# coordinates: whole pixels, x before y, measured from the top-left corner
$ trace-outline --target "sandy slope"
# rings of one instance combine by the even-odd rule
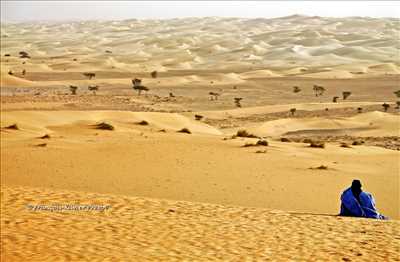
[[[224,261],[263,260],[285,261],[290,260],[396,261],[399,257],[399,221],[380,221],[289,213],[273,210],[166,200],[98,194],[90,194],[73,191],[25,187],[7,187],[2,187],[1,215],[1,259],[5,261],[19,261],[29,259],[29,261],[65,261],[100,260],[104,261],[131,260],[139,261],[180,260]],[[105,212],[89,211],[76,211],[56,212],[28,210],[27,206],[38,204],[51,205],[74,204],[94,204],[111,206]]]
[[[6,184],[57,188],[95,192],[166,198],[182,200],[264,207],[286,210],[338,213],[340,192],[355,178],[360,178],[377,199],[379,209],[390,217],[399,218],[399,198],[392,197],[399,194],[399,170],[396,164],[400,152],[374,147],[341,148],[336,144],[330,144],[324,149],[308,148],[306,144],[271,142],[264,155],[254,153],[265,148],[242,148],[244,144],[255,140],[248,139],[223,140],[216,130],[200,122],[175,114],[116,112],[108,111],[38,111],[32,112],[16,111],[2,113],[2,127],[16,122],[22,130],[2,129],[1,136],[2,174],[1,181]],[[94,129],[92,125],[101,121],[112,123],[116,129],[112,131]],[[193,135],[177,133],[181,125],[194,131]],[[134,123],[144,119],[149,121],[149,126],[142,126]],[[327,165],[329,170],[312,170],[321,165]],[[37,138],[47,133],[52,136],[49,140]],[[42,143],[47,143],[46,147],[35,146]],[[160,128],[165,128],[167,132],[159,132]]]

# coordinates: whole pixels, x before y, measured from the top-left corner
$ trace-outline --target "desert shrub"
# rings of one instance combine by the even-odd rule
[[[348,91],[344,91],[343,93],[342,91],[343,100],[346,100],[352,93]]]
[[[264,150],[258,150],[254,153],[266,153],[268,151]]]
[[[340,147],[346,148],[350,148],[352,147],[348,144],[344,142],[343,141],[340,145]]]
[[[88,88],[88,90],[93,92],[94,96],[96,93],[97,90],[98,92],[98,86],[96,85],[89,85]]]
[[[73,85],[70,85],[69,87],[71,94],[72,95],[76,95],[76,94],[78,87]]]
[[[250,133],[249,133],[245,130],[238,130],[236,134],[236,137],[241,137],[254,138],[258,138],[258,137]]]
[[[136,124],[141,125],[149,125],[149,124],[146,120],[142,120],[142,121],[136,123]]]
[[[382,106],[383,107],[385,112],[387,112],[388,108],[390,108],[390,105],[386,103],[382,104]]]
[[[293,87],[293,92],[296,93],[300,92],[301,91],[300,87],[296,86]]]
[[[400,101],[396,101],[396,105],[395,109],[400,109]]]
[[[13,75],[13,71],[11,70],[9,70],[8,73],[9,75]]]
[[[43,139],[50,139],[50,135],[48,134],[46,134],[44,135],[38,138]]]
[[[180,130],[176,132],[191,134],[191,131],[187,128],[183,128]]]
[[[353,141],[352,145],[357,146],[355,145],[360,145],[364,144],[364,141],[360,140],[355,140],[357,141]]]
[[[295,108],[291,108],[290,111],[290,112],[293,117],[297,109]]]
[[[340,97],[336,96],[332,98],[334,99],[332,101],[335,103],[337,103],[337,99],[340,99],[338,98]]]
[[[301,141],[304,143],[312,143],[313,141],[313,140],[309,138],[305,138]]]
[[[268,141],[263,139],[261,139],[257,141],[256,145],[261,146],[268,146]]]
[[[322,96],[325,91],[325,88],[321,86],[317,85],[314,85],[313,88],[314,93],[315,91],[315,96]]]
[[[197,115],[196,113],[195,117],[195,121],[196,120],[200,121],[203,117],[202,115]]]
[[[327,170],[328,168],[328,166],[322,165],[319,166],[314,168],[312,166],[310,169]]]
[[[312,141],[309,146],[313,148],[325,148],[325,143],[320,141]]]
[[[152,71],[151,74],[152,79],[153,78],[157,78],[158,72],[156,71]]]
[[[293,141],[288,138],[283,137],[279,140],[282,142],[291,142]]]
[[[218,100],[218,97],[221,95],[219,93],[213,92],[209,92],[210,98],[210,100]]]
[[[166,130],[165,129],[161,129],[157,132],[161,132],[166,133]]]
[[[18,130],[19,130],[19,128],[17,124],[11,124],[13,125],[6,126],[5,129]]]
[[[358,107],[357,110],[358,113],[362,113],[362,110],[364,110],[360,107]]]
[[[106,130],[110,130],[110,131],[115,129],[113,125],[112,127],[112,125],[105,122],[103,122],[95,125],[96,129]]]
[[[82,74],[87,77],[88,79],[89,77],[89,81],[90,80],[96,76],[96,74],[91,72],[86,72]]]
[[[235,97],[234,100],[234,102],[237,107],[241,107],[241,100],[244,98],[239,97]]]
[[[10,57],[10,54],[6,54],[3,56],[7,57]]]
[[[47,145],[47,143],[41,143],[36,145],[38,147],[46,147]]]
[[[398,90],[394,92],[395,95],[400,98],[400,90]]]

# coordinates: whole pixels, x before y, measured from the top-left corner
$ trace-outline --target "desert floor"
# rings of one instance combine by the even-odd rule
[[[215,21],[201,20],[210,39],[202,42],[196,38],[180,44],[191,52],[191,60],[175,48],[183,26],[191,33],[191,23],[168,21],[171,31],[156,43],[142,37],[148,28],[166,27],[154,22],[127,21],[123,24],[105,24],[93,39],[87,38],[92,47],[79,46],[79,39],[88,35],[81,31],[97,24],[41,25],[2,25],[1,78],[1,261],[86,260],[197,260],[356,261],[400,261],[400,255],[400,165],[400,117],[394,93],[399,89],[400,71],[393,57],[394,21],[363,21],[377,31],[385,25],[384,35],[376,38],[371,32],[353,34],[354,39],[331,28],[335,21],[312,18],[316,26],[299,32],[279,25],[300,23],[304,17],[294,16],[281,20],[271,21],[273,36],[264,32],[261,25],[243,40],[243,50],[234,50],[223,29],[227,24],[258,23],[263,21],[220,20],[221,26],[213,29]],[[364,190],[374,195],[379,212],[390,217],[389,221],[338,217],[341,192],[348,187],[353,179],[361,179]],[[109,206],[105,211],[64,211],[32,210],[38,204],[47,205],[96,204]],[[151,90],[138,95],[130,82],[137,77]],[[61,29],[75,36],[54,41]],[[326,92],[316,97],[313,85],[323,86]],[[355,19],[338,22],[357,27],[360,23]],[[122,53],[132,45],[136,58]],[[255,52],[250,60],[239,58],[250,50]],[[20,50],[26,50],[32,58],[17,57]],[[78,86],[77,95],[71,95],[69,84]],[[246,130],[252,137],[236,136],[239,130]],[[97,85],[99,90],[95,94],[87,89],[89,85]],[[325,143],[323,148],[310,147],[310,142]],[[257,57],[269,59],[271,66],[263,65]],[[90,80],[82,74],[89,71],[97,74]],[[127,27],[137,28],[138,33],[131,36]],[[341,97],[344,91],[352,92],[346,100]],[[158,70],[158,77],[150,77],[151,70]],[[135,38],[126,42],[119,40],[122,36]],[[242,98],[240,108],[234,102],[234,98]],[[279,46],[301,45],[304,49]],[[210,96],[210,92],[221,94],[217,98]],[[381,105],[385,103],[391,105],[386,111]],[[302,90],[297,93],[293,92],[294,85]],[[269,145],[256,145],[265,139]]]

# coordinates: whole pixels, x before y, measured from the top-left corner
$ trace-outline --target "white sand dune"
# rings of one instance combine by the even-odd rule
[[[278,19],[208,18],[195,18],[160,20],[93,21],[89,23],[73,22],[69,23],[11,24],[2,26],[8,37],[2,38],[2,50],[16,57],[19,51],[24,50],[33,54],[32,63],[36,63],[47,56],[57,56],[56,60],[49,61],[48,66],[55,70],[69,70],[70,66],[76,69],[78,64],[95,66],[95,61],[78,61],[74,64],[66,61],[63,56],[78,56],[85,54],[93,60],[100,60],[99,69],[105,69],[101,65],[124,71],[143,71],[144,67],[151,67],[164,70],[173,69],[184,69],[225,68],[229,63],[234,61],[262,68],[267,72],[273,67],[279,67],[281,72],[265,73],[265,78],[277,75],[293,74],[288,69],[293,62],[299,67],[314,69],[324,66],[331,66],[334,73],[310,74],[300,71],[298,74],[306,73],[308,77],[351,78],[351,74],[344,69],[335,72],[335,66],[354,64],[366,66],[384,64],[392,65],[374,68],[375,75],[399,74],[398,61],[398,40],[399,28],[396,20],[388,18],[373,19],[369,18],[333,18],[298,16],[291,16]],[[260,72],[253,74],[249,68],[249,76],[264,77]],[[113,51],[105,56],[105,50]],[[152,32],[153,37],[148,37],[148,32]],[[141,61],[139,67],[135,61]]]

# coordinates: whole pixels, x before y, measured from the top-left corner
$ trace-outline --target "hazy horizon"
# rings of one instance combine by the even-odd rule
[[[371,1],[367,2],[357,1],[287,1],[283,2],[273,1],[262,2],[250,1],[235,1],[231,2],[217,1],[193,1],[189,2],[169,1],[135,1],[131,2],[119,1],[1,1],[1,23],[44,21],[56,22],[69,21],[102,20],[153,19],[166,19],[200,17],[260,18],[274,18],[295,15],[330,17],[360,17],[383,18],[400,18],[400,3],[393,1]]]

